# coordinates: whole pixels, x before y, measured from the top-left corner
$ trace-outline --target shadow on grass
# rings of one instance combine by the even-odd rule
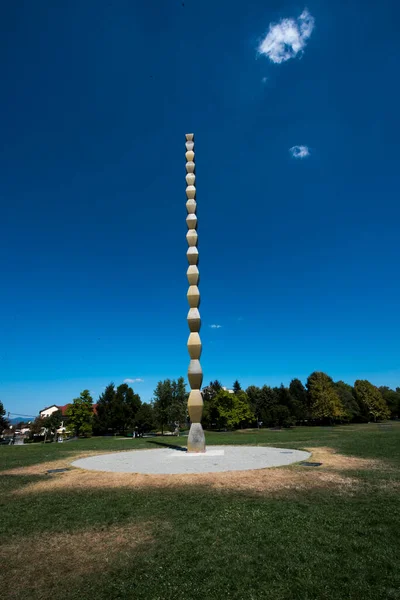
[[[68,570],[68,599],[88,600],[95,595],[98,600],[143,596],[168,600],[218,600],[223,596],[239,600],[250,597],[256,600],[288,600],[295,598],[342,600],[350,597],[356,600],[384,600],[398,597],[390,592],[399,588],[400,576],[397,568],[398,530],[400,523],[398,494],[368,493],[335,499],[331,490],[319,491],[296,490],[286,498],[270,498],[233,493],[223,495],[203,486],[199,488],[158,488],[149,493],[148,489],[76,490],[51,491],[36,496],[11,498],[4,510],[0,531],[3,535],[4,570],[16,577],[13,600],[26,598],[27,585],[36,587],[29,597],[33,600],[53,599],[55,586]],[[153,541],[129,546],[130,533],[135,541],[135,528],[148,523],[146,529]],[[45,570],[53,552],[57,552],[57,560],[52,563],[50,586],[48,573],[42,582],[35,583],[41,570]],[[53,545],[47,552],[36,541],[53,539]],[[95,544],[95,561],[84,560]],[[27,573],[31,549],[35,549],[31,570]],[[196,544],[187,551],[188,542],[196,538]],[[393,548],[382,562],[387,547]],[[333,569],[331,564],[341,564],[341,569]],[[61,536],[67,534],[64,544]]]
[[[151,440],[147,440],[148,443],[163,447],[166,447],[175,450],[186,452],[187,450],[186,446],[181,446],[179,445],[162,442]]]
[[[48,477],[47,475],[19,475],[11,474],[13,475],[0,474],[0,499],[4,501],[4,505],[6,504],[5,495],[21,489],[22,488],[33,483],[37,483],[39,481],[46,481]],[[2,504],[0,501],[0,506]]]

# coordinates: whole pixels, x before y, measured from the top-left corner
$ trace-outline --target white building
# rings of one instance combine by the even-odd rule
[[[63,416],[64,416],[69,404],[63,406],[59,406],[54,404],[41,410],[39,414],[41,418],[45,418],[58,411],[61,411]]]

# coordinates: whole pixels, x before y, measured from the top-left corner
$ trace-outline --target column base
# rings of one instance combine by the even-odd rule
[[[190,427],[187,444],[187,452],[192,453],[204,453],[206,450],[204,432],[201,423],[192,423]]]

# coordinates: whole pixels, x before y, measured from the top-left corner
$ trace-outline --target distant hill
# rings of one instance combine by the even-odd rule
[[[34,421],[34,418],[30,417],[22,418],[24,417],[15,417],[11,419],[9,419],[10,424],[14,426],[15,425],[19,424],[21,422],[27,423],[30,421]]]

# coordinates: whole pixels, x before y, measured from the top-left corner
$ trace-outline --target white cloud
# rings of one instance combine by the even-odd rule
[[[291,18],[282,19],[279,23],[269,25],[269,31],[259,45],[258,52],[268,57],[274,63],[279,64],[295,57],[303,51],[310,36],[314,28],[315,20],[306,8],[296,20]]]
[[[214,329],[218,329],[222,327],[221,325],[217,324],[213,324],[209,326]]]
[[[125,383],[141,383],[145,381],[141,378],[128,378],[123,381]]]
[[[268,77],[263,77],[262,79],[262,83],[264,83],[264,84],[268,81]]]
[[[310,155],[310,151],[308,147],[303,145],[299,145],[301,146],[294,146],[289,149],[289,151],[294,158],[304,158]]]

